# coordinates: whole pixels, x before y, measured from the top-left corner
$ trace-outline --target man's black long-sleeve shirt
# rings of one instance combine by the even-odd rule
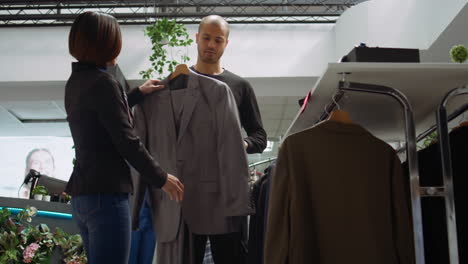
[[[208,75],[196,71],[194,67],[190,68],[200,74],[216,79],[225,83],[229,86],[235,98],[239,114],[241,124],[246,132],[248,137],[244,139],[248,143],[247,153],[261,153],[266,148],[267,140],[267,136],[263,126],[260,113],[254,91],[249,82],[243,78],[225,69],[220,75]]]

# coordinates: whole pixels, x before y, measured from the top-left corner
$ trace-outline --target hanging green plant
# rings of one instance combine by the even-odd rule
[[[176,20],[169,20],[165,18],[157,21],[153,24],[145,28],[144,34],[150,38],[152,45],[152,53],[149,59],[151,63],[151,68],[139,72],[143,79],[150,79],[156,71],[158,78],[162,78],[163,73],[167,70],[167,72],[173,72],[175,68],[178,64],[184,63],[190,60],[186,53],[182,54],[179,59],[175,58],[170,54],[168,54],[171,48],[186,47],[192,44],[193,40],[190,38],[184,25],[177,23]]]

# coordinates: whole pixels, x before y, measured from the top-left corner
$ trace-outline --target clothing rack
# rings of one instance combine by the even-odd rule
[[[418,142],[437,130],[438,132],[438,136],[441,159],[444,186],[421,187],[421,197],[430,197],[439,196],[444,198],[446,211],[446,217],[449,252],[450,263],[452,264],[459,263],[456,223],[456,218],[454,197],[453,178],[451,160],[451,155],[448,131],[448,123],[462,114],[468,109],[468,104],[463,105],[447,116],[447,112],[446,107],[449,100],[457,95],[468,94],[468,86],[457,88],[450,91],[443,99],[436,112],[436,124],[432,126],[417,137],[415,142]],[[397,150],[398,153],[404,150],[404,146]]]
[[[342,73],[343,79],[338,84],[338,96],[334,96],[333,103],[328,105],[326,111],[321,115],[320,119],[322,120],[336,107],[337,103],[343,96],[345,91],[349,91],[369,93],[385,95],[390,96],[397,100],[404,109],[405,131],[407,156],[410,179],[411,199],[413,221],[414,241],[416,263],[421,264],[425,263],[424,258],[424,245],[422,223],[422,219],[420,195],[419,175],[416,142],[416,137],[412,106],[405,95],[399,91],[393,88],[385,86],[345,81],[347,73]]]
[[[416,264],[425,264],[421,208],[420,200],[422,196],[437,196],[446,195],[446,202],[452,204],[446,216],[455,220],[455,214],[453,200],[453,187],[450,187],[451,178],[449,173],[444,187],[426,187],[422,188],[419,184],[418,162],[416,150],[416,143],[423,135],[432,133],[439,126],[444,129],[444,120],[439,121],[439,125],[433,127],[434,121],[431,117],[443,97],[445,102],[459,94],[463,94],[467,92],[451,92],[450,87],[459,87],[464,84],[468,83],[468,65],[448,63],[329,63],[328,67],[309,93],[307,104],[299,111],[283,138],[312,126],[318,122],[324,120],[337,105],[337,101],[343,101],[345,92],[351,91],[358,92],[355,96],[346,100],[345,111],[349,112],[354,121],[367,129],[379,138],[385,141],[406,141],[405,148],[407,153],[410,177]],[[452,114],[447,118],[451,120],[466,110],[468,106],[459,100],[453,100],[448,109]],[[450,264],[458,263],[458,258],[455,258],[457,246],[452,243],[457,240],[450,239],[451,243],[450,247],[451,253]],[[384,99],[392,97],[399,102],[400,107],[395,107],[394,100]],[[451,237],[456,236],[452,228],[448,226]],[[416,131],[426,131],[417,138]],[[447,136],[439,131],[440,136],[447,140]],[[375,93],[388,96],[374,96]],[[440,117],[447,117],[443,112]],[[404,114],[400,111],[404,108]],[[450,167],[444,170],[450,171]],[[452,222],[453,227],[456,221]]]
[[[459,95],[468,94],[468,86],[452,89],[443,99],[436,112],[437,122],[436,124],[421,134],[418,138],[414,139],[412,135],[414,132],[414,123],[412,119],[412,110],[405,96],[396,90],[388,87],[357,83],[350,83],[342,80],[339,84],[339,90],[331,103],[326,108],[319,121],[325,120],[331,111],[335,109],[337,104],[344,94],[344,91],[353,91],[373,93],[390,95],[398,100],[405,109],[405,113],[407,140],[407,144],[405,144],[407,151],[410,174],[411,191],[413,218],[413,222],[415,234],[415,246],[416,256],[424,259],[424,244],[417,241],[424,238],[420,237],[416,234],[422,234],[422,218],[420,204],[420,197],[428,197],[439,196],[444,197],[445,202],[450,264],[459,264],[457,237],[455,207],[450,147],[448,131],[448,122],[454,119],[464,112],[468,109],[468,104],[463,105],[448,116],[446,110],[447,103],[452,98]],[[418,141],[435,131],[437,128],[442,166],[444,186],[440,187],[420,187],[419,180],[418,172],[414,173],[414,170],[418,171],[417,157],[415,145]],[[418,252],[423,254],[421,256]]]
[[[254,168],[255,171],[257,171],[255,167],[264,164],[266,164],[274,161],[278,158],[275,157],[273,158],[269,158],[265,160],[250,164],[249,165],[248,167],[249,169]],[[257,175],[249,175],[249,184],[252,186],[259,178]]]
[[[442,173],[444,185],[442,189],[443,193],[436,193],[431,196],[438,195],[443,196],[445,201],[447,228],[449,248],[450,264],[459,264],[456,222],[455,205],[453,183],[453,173],[451,159],[451,153],[449,140],[447,111],[446,109],[448,101],[457,96],[465,94],[468,94],[468,87],[465,86],[460,88],[456,88],[452,90],[444,97],[437,110],[437,126],[442,168]],[[462,109],[466,109],[468,104],[466,104],[458,109],[454,114],[458,113],[458,115],[464,112]]]
[[[459,264],[455,207],[455,201],[454,197],[450,147],[448,131],[448,122],[454,119],[464,112],[468,109],[468,104],[463,105],[448,116],[446,108],[448,101],[452,98],[459,95],[468,94],[468,86],[451,90],[443,99],[436,112],[437,119],[437,123],[421,134],[416,138],[414,138],[415,132],[411,106],[406,97],[400,92],[392,88],[383,86],[359,83],[345,82],[347,73],[343,73],[343,81],[339,81],[338,91],[333,97],[332,102],[326,106],[326,109],[320,117],[319,121],[325,120],[328,116],[330,112],[336,108],[337,104],[344,95],[344,91],[353,91],[382,94],[391,96],[398,100],[405,110],[406,130],[407,142],[404,147],[407,151],[408,164],[410,172],[411,196],[413,216],[413,226],[415,234],[415,243],[416,263],[424,263],[424,247],[422,227],[421,197],[439,196],[444,197],[445,202],[450,264]],[[416,143],[438,129],[438,134],[442,167],[444,186],[420,187],[419,180],[418,164],[416,150]]]

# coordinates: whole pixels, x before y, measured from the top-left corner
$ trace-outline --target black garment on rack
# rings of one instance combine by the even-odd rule
[[[254,183],[252,191],[252,201],[254,205],[256,210],[256,214],[250,217],[249,230],[248,253],[247,264],[263,264],[263,254],[264,242],[266,230],[266,223],[268,212],[268,198],[271,174],[274,167],[276,163],[272,163],[269,167],[266,168],[264,176],[259,179]]]
[[[466,159],[468,156],[468,127],[460,127],[452,131],[449,135],[451,151],[454,190],[459,254],[459,263],[468,263],[468,227],[466,223],[468,222],[468,214],[466,207],[468,204],[468,194],[466,190],[468,187],[468,168],[466,165]],[[448,244],[444,199],[441,197],[427,197],[422,199],[421,204],[422,208],[423,228],[425,251],[426,264],[432,264],[449,263]],[[438,143],[430,146],[418,152],[420,180],[421,186],[442,186],[443,182],[441,164],[440,152]]]

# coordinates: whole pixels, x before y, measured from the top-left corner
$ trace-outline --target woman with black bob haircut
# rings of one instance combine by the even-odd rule
[[[75,146],[76,163],[66,189],[73,197],[72,202],[73,217],[79,228],[83,241],[89,264],[119,263],[127,264],[129,255],[131,234],[129,204],[129,195],[132,191],[132,184],[130,170],[127,162],[138,171],[143,180],[154,186],[161,188],[172,198],[182,202],[184,186],[176,177],[165,172],[151,156],[134,133],[130,108],[146,94],[161,88],[157,80],[149,81],[130,92],[128,102],[126,94],[114,78],[106,72],[106,66],[115,65],[122,46],[120,27],[116,19],[110,15],[94,12],[86,12],[78,16],[73,23],[69,36],[69,52],[78,62],[72,62],[72,73],[66,84],[65,103],[67,118]]]

